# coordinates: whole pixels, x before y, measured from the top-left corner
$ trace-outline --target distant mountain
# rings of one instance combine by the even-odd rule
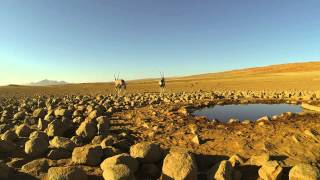
[[[38,82],[34,82],[30,83],[30,85],[37,86],[42,86],[57,85],[68,84],[68,83],[64,81],[60,81],[52,80],[45,79],[43,80]]]

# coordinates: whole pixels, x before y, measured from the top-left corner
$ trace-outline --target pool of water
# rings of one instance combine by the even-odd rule
[[[272,117],[271,116],[280,114],[286,112],[292,112],[297,113],[302,111],[302,109],[300,105],[288,104],[242,104],[240,105],[216,105],[211,107],[207,107],[193,112],[193,115],[198,116],[205,116],[210,119],[216,119],[222,122],[228,122],[228,120],[232,118],[237,119],[241,121],[245,120],[249,120],[254,121],[261,117],[266,116]]]

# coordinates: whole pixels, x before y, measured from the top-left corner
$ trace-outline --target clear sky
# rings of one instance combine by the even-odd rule
[[[240,68],[292,62],[315,61],[320,59],[320,0],[314,0],[203,0],[199,1],[195,0],[0,0],[0,84],[19,83],[26,83],[43,79],[64,80],[70,82],[99,82],[113,80],[113,73],[120,73],[121,78],[130,79],[154,77],[159,77],[159,71],[163,71],[166,76],[177,76],[201,73],[221,71]]]

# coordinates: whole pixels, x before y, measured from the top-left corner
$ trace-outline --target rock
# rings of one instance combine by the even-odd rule
[[[228,120],[228,123],[236,123],[240,121],[237,119],[232,118]]]
[[[195,135],[191,140],[191,142],[197,145],[201,145],[199,144],[201,143],[198,135]]]
[[[102,116],[102,112],[97,110],[94,110],[90,112],[87,118],[89,119],[87,120],[92,120],[100,116]]]
[[[43,131],[44,130],[48,127],[49,122],[43,119],[39,119],[38,122],[38,126],[37,126],[39,130]]]
[[[23,111],[19,112],[18,111],[15,115],[14,113],[13,119],[16,120],[23,120],[25,117],[25,112]]]
[[[99,136],[100,135],[105,135],[109,133],[110,125],[110,120],[105,116],[101,116],[97,118],[96,117],[97,124],[97,128]]]
[[[198,133],[199,129],[197,125],[195,124],[191,124],[187,127],[189,127],[190,133],[196,135]]]
[[[40,138],[41,138],[48,141],[49,138],[48,137],[46,133],[41,131],[35,131],[31,133],[29,137],[29,139]]]
[[[38,156],[44,154],[48,149],[48,142],[45,140],[41,138],[36,138],[28,140],[25,144],[25,153],[31,156]]]
[[[46,130],[48,136],[50,137],[57,136],[61,136],[63,135],[65,131],[65,127],[63,123],[59,120],[56,120],[52,121],[52,122],[48,124],[48,126]]]
[[[163,180],[179,179],[188,180],[197,180],[197,174],[198,170],[197,165],[195,159],[193,155],[183,150],[171,150],[169,154],[165,157],[163,164],[162,170],[162,174]]]
[[[0,179],[8,179],[9,177],[10,168],[3,162],[0,162]]]
[[[318,141],[318,139],[316,135],[316,133],[315,133],[311,130],[305,130],[304,133],[305,135],[315,140],[316,141]]]
[[[245,120],[240,123],[244,124],[250,124],[252,122],[249,120]]]
[[[87,121],[82,122],[79,127],[76,131],[76,135],[80,136],[87,139],[92,139],[97,133],[97,127],[95,123],[90,121],[85,120]]]
[[[232,156],[229,158],[229,160],[230,162],[233,167],[234,167],[244,164],[244,162],[243,158],[236,154]]]
[[[18,136],[21,137],[28,137],[32,131],[29,126],[25,125],[26,124],[21,124],[21,125],[17,127],[15,131]]]
[[[130,156],[134,158],[136,158],[140,161],[144,163],[154,163],[160,161],[162,157],[162,153],[159,145],[157,144],[146,142],[140,142],[142,143],[138,143],[130,147]]]
[[[2,140],[11,141],[11,142],[15,141],[18,137],[16,133],[15,132],[11,130],[7,130],[1,137]]]
[[[259,172],[259,177],[265,180],[277,180],[281,179],[282,174],[283,170],[283,169],[277,161],[269,161],[265,163],[264,163],[260,169],[259,168],[258,174]]]
[[[62,117],[71,118],[72,114],[69,110],[61,108],[57,108],[54,112],[54,115],[57,117]]]
[[[54,147],[55,148],[60,148],[65,149],[69,151],[73,151],[73,149],[74,149],[76,145],[75,146],[74,142],[67,138],[63,137],[55,136],[50,142],[50,146]]]
[[[72,161],[77,164],[82,164],[95,166],[99,164],[103,155],[103,152],[101,147],[100,146],[86,145],[87,146],[78,147],[74,148],[72,155]]]
[[[127,166],[132,172],[136,172],[137,171],[139,166],[139,162],[135,159],[130,156],[130,155],[126,153],[123,153],[112,157],[110,157],[104,160],[100,165],[101,169],[104,170],[111,167],[115,165],[123,164]]]
[[[99,136],[95,136],[91,141],[91,144],[97,144],[97,145],[101,143],[105,137],[101,135],[97,135]]]
[[[223,180],[232,180],[233,174],[233,168],[231,162],[226,160],[223,160],[210,169],[208,175],[208,179]]]
[[[44,159],[36,159],[38,160],[34,160],[22,166],[21,170],[26,173],[31,174],[37,176],[38,176],[42,173],[46,173],[48,171],[49,165],[48,160]]]
[[[16,146],[13,142],[4,140],[0,140],[0,153],[9,153],[13,152],[16,148]]]
[[[257,124],[259,122],[266,122],[270,121],[270,118],[268,116],[264,116],[256,120]]]
[[[46,115],[46,113],[47,113],[45,109],[41,108],[37,108],[39,109],[34,110],[32,116],[36,118],[39,118],[44,119]]]
[[[83,146],[84,142],[83,144],[83,138],[80,136],[74,136],[69,140],[73,141],[74,144],[79,147],[79,146]]]
[[[151,178],[157,179],[161,175],[161,171],[155,164],[151,164],[150,163],[146,164],[142,164],[139,170],[140,174],[142,174],[144,176]]]
[[[187,108],[186,107],[182,107],[178,109],[178,113],[179,113],[186,116],[189,115],[189,112]]]
[[[48,180],[87,180],[88,178],[87,174],[81,169],[77,167],[73,167],[67,166],[69,167],[53,167],[49,168],[47,176],[48,178]]]
[[[104,168],[103,174],[103,178],[106,180],[132,180],[134,179],[132,171],[129,167],[123,164],[118,164],[109,167],[105,169]]]
[[[103,149],[106,147],[112,146],[114,143],[116,139],[112,136],[110,135],[108,136],[102,140],[102,142],[100,144]]]
[[[104,157],[111,157],[122,153],[122,151],[119,151],[121,150],[115,148],[111,146],[107,146],[102,149],[103,151]]]
[[[63,149],[54,149],[50,151],[47,156],[49,159],[56,160],[70,158],[72,154],[70,151]]]
[[[269,161],[270,157],[271,156],[267,153],[266,153],[259,155],[255,155],[251,156],[251,158],[249,160],[249,164],[259,166],[261,166],[268,161]]]
[[[318,180],[320,178],[320,174],[319,169],[311,165],[307,164],[298,164],[291,169],[289,173],[289,179],[292,180]]]

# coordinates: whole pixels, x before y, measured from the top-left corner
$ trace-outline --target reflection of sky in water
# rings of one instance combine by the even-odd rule
[[[231,118],[233,118],[238,119],[242,121],[247,119],[253,121],[263,116],[271,116],[283,113],[284,112],[293,112],[297,113],[302,111],[302,109],[299,105],[285,104],[250,104],[246,105],[218,105],[211,107],[207,107],[200,110],[195,111],[193,114],[197,116],[205,116],[209,118],[210,119],[216,119],[220,121],[226,122]]]

